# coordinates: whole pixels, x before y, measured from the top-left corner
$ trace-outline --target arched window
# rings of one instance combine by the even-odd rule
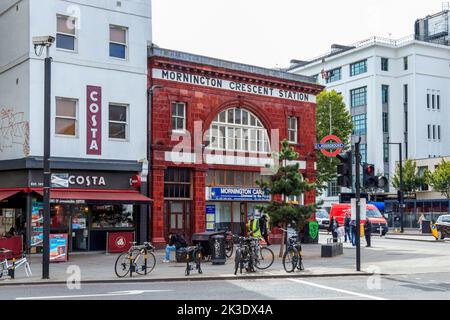
[[[270,153],[270,145],[267,131],[260,120],[253,114],[245,109],[237,108],[230,108],[218,114],[212,123],[210,128],[206,134],[207,148],[213,150],[243,151],[246,152],[261,152]]]

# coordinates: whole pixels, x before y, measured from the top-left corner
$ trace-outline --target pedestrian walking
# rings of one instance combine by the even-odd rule
[[[369,219],[370,218],[366,218],[365,224],[364,227],[364,231],[366,242],[366,247],[371,247],[371,238],[372,228],[372,224]]]
[[[344,222],[345,235],[344,238],[346,244],[347,240],[347,239],[351,242],[352,242],[351,229],[351,217],[350,213],[347,213],[345,217]]]
[[[263,214],[261,218],[259,220],[259,224],[262,236],[265,240],[268,246],[270,246],[271,245],[269,241],[270,228],[269,224],[270,218],[268,215],[269,214]]]
[[[178,250],[178,249],[187,247],[187,243],[184,238],[180,235],[170,232],[169,233],[169,242],[167,246],[166,247],[166,253],[165,258],[162,263],[166,263],[170,262],[170,252]]]
[[[350,225],[351,231],[351,235],[352,245],[355,246],[356,246],[356,234],[357,230],[356,226],[356,222],[355,220],[351,220]]]
[[[332,234],[334,243],[338,242],[338,232],[339,224],[336,219],[337,218],[333,217],[331,222],[330,225],[330,230],[329,230]]]
[[[423,213],[422,212],[419,218],[417,223],[418,223],[420,231],[421,234],[423,230],[423,224],[422,226],[424,219],[425,221],[425,217]]]

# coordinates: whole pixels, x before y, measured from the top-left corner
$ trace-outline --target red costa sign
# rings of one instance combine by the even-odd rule
[[[101,155],[102,141],[102,118],[101,114],[102,110],[102,88],[94,86],[87,86],[87,155]]]
[[[140,188],[142,184],[142,180],[140,176],[138,175],[136,175],[131,178],[131,184],[135,189],[139,189]]]
[[[134,232],[112,232],[107,234],[107,252],[110,253],[120,253],[128,251],[131,247],[134,240]]]

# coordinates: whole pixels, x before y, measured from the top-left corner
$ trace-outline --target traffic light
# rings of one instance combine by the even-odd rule
[[[363,184],[364,188],[369,189],[374,188],[378,188],[378,177],[375,176],[375,167],[373,164],[369,164],[365,163],[364,165],[363,163]]]
[[[337,172],[338,176],[337,181],[338,186],[339,186],[347,188],[352,188],[352,152],[350,151],[345,153],[337,155],[337,159],[342,163],[337,166]]]

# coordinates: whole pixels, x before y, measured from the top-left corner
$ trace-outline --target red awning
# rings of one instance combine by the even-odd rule
[[[0,201],[4,200],[20,192],[21,191],[13,190],[0,190]]]
[[[51,189],[50,195],[51,199],[64,200],[80,200],[91,201],[112,202],[116,203],[120,202],[125,203],[148,203],[153,201],[153,200],[141,194],[137,191],[121,190],[101,190],[59,189]],[[42,189],[33,189],[33,191],[39,193],[37,194],[43,195]]]

